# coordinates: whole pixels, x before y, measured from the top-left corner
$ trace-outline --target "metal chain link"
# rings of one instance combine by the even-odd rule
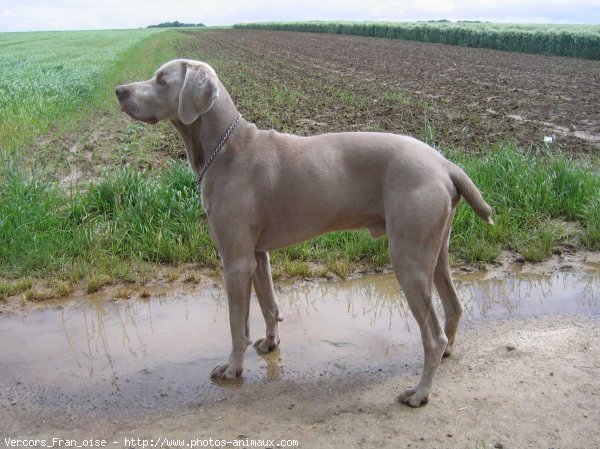
[[[237,117],[232,123],[226,132],[218,145],[215,150],[208,159],[203,166],[198,176],[198,187],[200,190],[200,184],[203,176],[217,155],[223,147],[241,119],[241,112]]]

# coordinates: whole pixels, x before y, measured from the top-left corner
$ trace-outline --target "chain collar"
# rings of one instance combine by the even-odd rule
[[[223,147],[241,119],[241,113],[240,113],[227,130],[221,140],[217,146],[215,150],[208,159],[203,166],[200,171],[197,182],[198,184],[198,188],[200,188],[200,184],[203,176],[209,167]]]

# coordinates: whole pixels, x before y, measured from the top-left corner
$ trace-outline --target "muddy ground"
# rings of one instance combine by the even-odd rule
[[[123,403],[113,410],[97,410],[80,405],[78,410],[30,403],[10,397],[5,390],[0,397],[1,437],[37,439],[68,438],[81,442],[84,438],[107,439],[109,447],[142,447],[142,443],[125,439],[141,438],[163,447],[177,447],[159,442],[159,438],[203,439],[297,440],[300,448],[328,448],[351,447],[380,448],[592,448],[600,446],[597,428],[600,417],[600,323],[596,317],[554,315],[534,318],[504,320],[462,327],[455,353],[440,366],[429,405],[415,409],[396,403],[395,398],[404,387],[417,381],[422,359],[418,342],[402,351],[402,356],[389,367],[379,368],[366,364],[363,370],[323,374],[315,378],[271,381],[252,379],[232,385],[218,398],[168,410],[147,408],[142,412],[132,404]],[[25,389],[22,385],[9,385],[6,390]]]

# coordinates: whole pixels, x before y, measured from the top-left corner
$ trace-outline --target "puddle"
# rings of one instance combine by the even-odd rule
[[[230,345],[226,300],[223,288],[211,287],[189,296],[161,299],[71,303],[62,307],[32,312],[25,316],[3,316],[0,322],[0,406],[34,405],[71,413],[108,411],[112,415],[202,404],[224,398],[227,389],[240,387],[214,383],[208,378],[211,368],[228,356]],[[250,347],[246,354],[244,382],[256,384],[281,380],[295,381],[360,373],[397,373],[410,360],[420,360],[422,351],[419,331],[391,274],[340,282],[305,283],[278,287],[278,295],[284,318],[280,328],[282,348],[262,358]],[[478,276],[456,276],[457,288],[465,306],[463,325],[480,321],[552,314],[575,314],[600,315],[600,275],[560,272],[549,276],[509,275],[501,279],[486,280]],[[257,338],[265,331],[258,304],[253,296],[250,322],[251,336]]]

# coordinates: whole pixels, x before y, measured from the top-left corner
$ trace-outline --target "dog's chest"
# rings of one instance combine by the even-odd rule
[[[210,216],[210,202],[205,192],[202,189],[200,196],[201,205],[207,216]]]

